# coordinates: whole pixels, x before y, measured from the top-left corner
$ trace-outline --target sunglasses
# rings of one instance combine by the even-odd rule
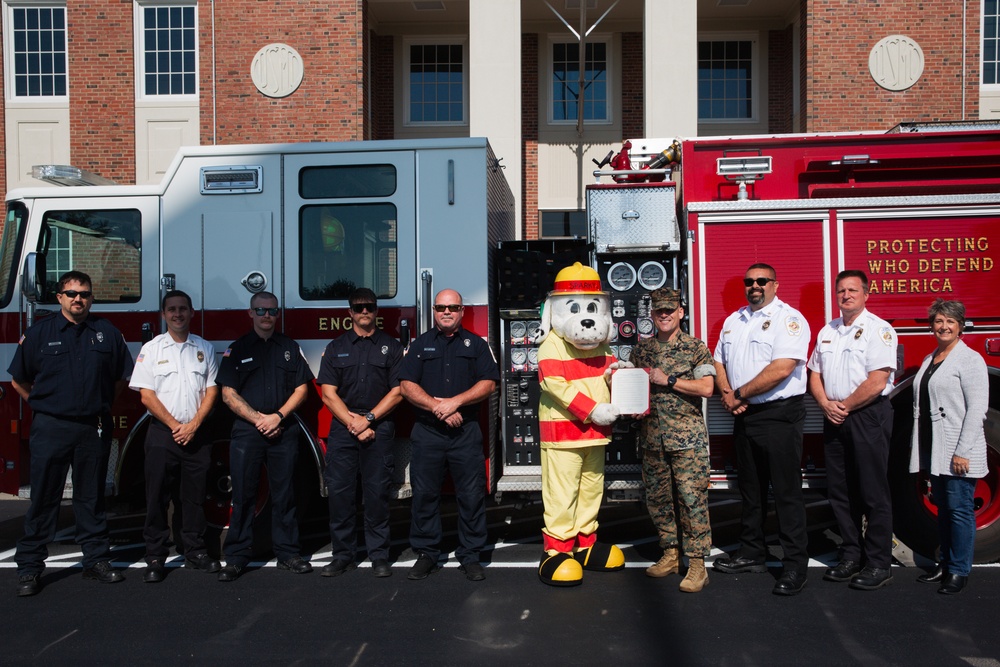
[[[770,278],[760,277],[755,279],[751,278],[744,278],[743,282],[746,287],[750,287],[755,284],[760,287],[764,287],[770,282],[776,282],[776,278]]]
[[[377,305],[374,303],[357,303],[349,305],[352,312],[360,314],[366,310],[370,313],[374,313],[377,309]]]
[[[74,299],[78,297],[78,296],[83,299],[89,299],[93,295],[92,291],[63,290],[58,293],[63,295],[70,299]]]
[[[272,316],[276,316],[280,313],[280,308],[276,307],[269,308],[259,307],[253,308],[254,313],[258,316],[262,316],[266,314]]]
[[[448,311],[452,313],[456,313],[463,310],[464,306],[459,304],[434,304],[434,310],[439,313],[443,312]]]

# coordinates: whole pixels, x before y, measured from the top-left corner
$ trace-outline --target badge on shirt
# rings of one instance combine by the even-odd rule
[[[199,363],[203,363],[205,360],[205,356],[203,352],[204,351],[199,350],[197,353],[197,359]]]
[[[857,340],[861,338],[864,332],[864,330],[862,329],[858,329],[854,335],[854,339]]]
[[[786,318],[786,329],[788,334],[792,336],[797,336],[801,334],[802,327],[799,318],[794,316]]]
[[[387,354],[388,350],[388,346],[387,345],[383,345],[381,349],[381,354],[382,352],[383,356]]]
[[[467,348],[471,346],[471,340],[467,339],[464,339],[463,342],[465,346]]]
[[[771,323],[770,319],[764,322],[762,326],[762,330],[765,331],[770,328]]]
[[[97,333],[96,331],[96,338],[99,343],[103,343],[104,341],[104,337],[103,332],[98,331]]]
[[[286,362],[289,362],[291,357],[290,351],[287,351],[287,349],[284,353],[284,358]]]
[[[893,341],[893,331],[891,327],[882,327],[879,331],[879,335],[883,342],[887,346],[891,346]]]

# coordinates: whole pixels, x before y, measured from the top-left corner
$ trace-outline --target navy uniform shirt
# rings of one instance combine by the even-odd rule
[[[263,414],[271,414],[278,411],[298,386],[311,381],[314,377],[296,341],[275,331],[266,341],[253,330],[232,343],[223,356],[216,379],[218,386],[232,388],[253,408]]]
[[[499,370],[489,346],[482,338],[460,327],[451,338],[435,327],[421,335],[411,343],[401,365],[399,379],[417,383],[430,397],[449,398],[466,391],[482,380],[499,381]],[[478,413],[478,406],[463,406],[461,412],[464,420],[475,419]],[[439,422],[432,413],[416,408],[419,417],[432,423]]]
[[[133,366],[133,360],[122,335],[108,320],[91,315],[82,323],[74,324],[59,312],[39,321],[26,332],[20,341],[8,370],[13,379],[20,383],[33,383],[28,402],[34,411],[59,416],[79,418],[105,415],[110,413],[117,381],[129,379]]]
[[[364,415],[373,409],[391,389],[399,386],[399,369],[402,356],[402,344],[380,329],[376,329],[371,336],[360,336],[352,329],[328,343],[324,352],[317,382],[322,385],[331,385],[337,387],[337,394],[350,410]]]

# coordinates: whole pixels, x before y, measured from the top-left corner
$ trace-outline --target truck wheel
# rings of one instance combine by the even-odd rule
[[[909,447],[894,447],[894,455],[898,455],[896,460],[890,459],[890,479],[893,495],[894,531],[897,537],[913,550],[931,559],[935,559],[938,545],[937,530],[937,509],[930,492],[930,483],[928,473],[910,474],[901,456],[904,452],[908,460]],[[990,563],[1000,559],[1000,479],[1000,411],[990,407],[987,414],[986,430],[988,474],[977,482],[974,494],[975,515],[977,528],[974,561],[978,563]],[[908,444],[912,426],[905,426],[905,440]],[[896,427],[902,427],[901,420],[897,419]],[[907,414],[905,419],[912,422],[912,418]]]
[[[231,441],[227,438],[213,441],[211,462],[206,487],[206,497],[204,508],[209,525],[221,529],[228,526],[231,514],[232,484],[230,473],[229,445]],[[266,467],[262,468],[255,508],[255,516],[259,516],[267,504],[269,496],[269,488]]]

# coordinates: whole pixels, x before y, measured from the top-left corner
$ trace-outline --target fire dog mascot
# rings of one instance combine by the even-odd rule
[[[624,569],[624,553],[616,546],[597,542],[597,517],[604,491],[605,445],[610,441],[611,425],[620,414],[611,404],[608,380],[612,369],[629,365],[617,363],[608,343],[611,337],[612,323],[609,295],[602,291],[598,273],[576,262],[557,274],[553,291],[545,299],[538,339],[542,341],[538,353],[541,395],[539,408],[543,502],[544,506],[543,554],[539,570],[540,580],[554,586],[573,586],[582,582],[583,570],[610,571]]]

